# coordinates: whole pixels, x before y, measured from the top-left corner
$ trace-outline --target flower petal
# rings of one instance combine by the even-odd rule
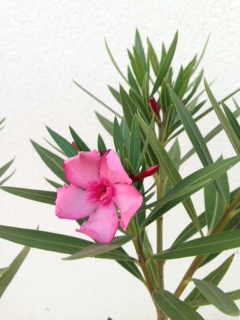
[[[91,213],[96,209],[96,203],[91,202],[87,201],[88,192],[81,189],[72,184],[69,186],[65,185],[57,190],[57,197],[55,202],[56,206],[55,213],[59,218],[67,219],[71,219],[75,220],[87,217]]]
[[[89,152],[79,152],[77,156],[68,159],[64,161],[63,167],[67,181],[81,188],[86,189],[89,182],[94,181],[99,181],[100,154],[94,150]]]
[[[86,234],[94,240],[100,243],[109,243],[113,238],[117,230],[118,226],[118,218],[115,206],[113,201],[112,201],[106,205],[99,205],[96,211],[90,214],[88,221],[84,222],[81,226],[77,231]]]
[[[111,184],[120,183],[131,184],[132,180],[130,179],[122,166],[122,165],[118,156],[115,151],[111,150],[109,150],[101,157],[100,166],[100,178],[104,178],[108,180]]]
[[[117,206],[120,212],[121,218],[119,222],[123,230],[126,231],[127,226],[130,220],[142,204],[142,196],[132,185],[122,184],[115,184],[114,187],[115,192],[114,193],[113,200]]]

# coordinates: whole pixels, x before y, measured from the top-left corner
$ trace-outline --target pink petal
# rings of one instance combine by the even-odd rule
[[[77,156],[65,160],[63,166],[65,174],[67,181],[81,188],[86,189],[89,182],[94,181],[98,181],[99,179],[100,154],[94,150],[89,152],[79,152]]]
[[[100,168],[100,178],[104,178],[108,180],[111,184],[120,183],[131,184],[132,182],[123,168],[119,158],[115,151],[111,150],[107,152],[101,157]]]
[[[132,217],[137,211],[141,205],[142,203],[142,196],[132,185],[122,184],[115,184],[114,186],[115,194],[114,192],[113,200],[117,206],[120,212],[121,218],[119,222],[123,230],[126,231],[127,226],[129,222]]]
[[[96,203],[90,202],[87,201],[88,192],[81,189],[72,184],[69,186],[65,185],[57,190],[57,197],[55,202],[56,206],[55,213],[59,218],[67,219],[71,219],[75,220],[87,217],[88,215],[96,209]]]
[[[115,206],[112,201],[106,205],[99,205],[96,211],[90,214],[88,221],[84,222],[81,226],[77,231],[86,234],[94,240],[100,243],[109,243],[113,238],[117,230],[118,226],[118,218]]]

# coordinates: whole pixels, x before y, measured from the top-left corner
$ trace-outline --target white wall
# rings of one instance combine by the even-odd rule
[[[219,0],[185,1],[142,1],[73,0],[69,1],[34,1],[0,0],[0,117],[7,116],[6,127],[0,134],[1,155],[0,166],[15,155],[16,159],[14,166],[18,169],[7,185],[44,189],[50,189],[42,177],[52,177],[31,146],[29,138],[41,144],[45,144],[43,137],[50,140],[44,126],[48,126],[70,139],[68,128],[70,124],[88,143],[93,149],[96,145],[97,132],[101,133],[111,147],[112,143],[109,137],[98,123],[93,112],[97,108],[102,114],[109,115],[105,110],[73,84],[72,79],[77,81],[113,107],[117,106],[108,91],[106,85],[118,86],[120,79],[109,59],[104,46],[105,36],[120,66],[124,69],[127,62],[126,47],[131,48],[136,26],[140,31],[144,40],[148,35],[153,43],[159,49],[163,40],[168,46],[177,28],[180,37],[176,62],[187,62],[196,52],[200,52],[209,33],[211,37],[207,52],[203,63],[208,81],[217,79],[213,87],[214,92],[219,99],[240,86],[239,76],[240,72],[240,39],[239,35],[240,23],[240,2]],[[139,319],[144,320],[155,319],[155,311],[147,292],[141,283],[131,277],[114,262],[89,259],[70,262],[61,262],[61,255],[33,249],[18,274],[0,301],[0,318],[6,320],[42,320],[63,319],[106,320],[108,316],[115,320]],[[75,222],[56,220],[53,207],[14,197],[1,192],[0,209],[0,224],[32,228],[40,225],[41,230],[64,233],[75,236]],[[7,266],[22,247],[0,239],[0,267]],[[176,285],[175,280],[180,279],[183,273],[184,265],[170,262],[166,287],[172,291]],[[239,288],[239,254],[236,255],[231,274],[223,283],[225,287],[233,290]],[[176,230],[183,221],[178,222],[173,214],[166,219],[166,247],[171,244]],[[220,320],[229,318],[212,309],[203,308],[201,312],[208,319]],[[211,147],[218,156],[225,148],[224,141]],[[204,126],[211,128],[212,117]],[[228,287],[228,281],[233,279],[234,283]],[[223,151],[227,154],[232,152],[230,148]],[[183,169],[183,174],[187,175],[187,168]]]

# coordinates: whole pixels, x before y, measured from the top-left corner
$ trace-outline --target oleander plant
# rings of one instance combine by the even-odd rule
[[[240,150],[240,127],[237,119],[240,114],[240,109],[233,96],[240,90],[236,89],[221,100],[217,100],[212,92],[211,85],[204,77],[204,72],[200,67],[207,43],[200,54],[195,56],[186,66],[181,65],[178,71],[173,71],[173,63],[178,37],[177,31],[168,49],[163,43],[159,55],[148,38],[143,46],[140,34],[137,29],[133,48],[127,51],[129,62],[126,73],[121,71],[107,43],[106,48],[112,63],[120,75],[123,83],[117,88],[107,86],[116,102],[113,107],[97,98],[92,93],[75,82],[81,90],[99,102],[101,106],[111,111],[112,116],[108,119],[96,111],[97,116],[104,129],[112,136],[114,149],[108,148],[101,135],[96,133],[96,148],[92,151],[85,140],[70,126],[71,142],[53,130],[46,127],[55,144],[46,148],[31,140],[34,148],[46,165],[56,176],[56,180],[47,179],[52,189],[48,191],[6,186],[1,186],[2,190],[18,196],[52,205],[57,218],[76,220],[76,228],[72,236],[0,225],[0,238],[35,248],[66,254],[65,260],[80,259],[90,257],[113,260],[144,285],[152,299],[158,320],[194,320],[202,319],[201,306],[211,305],[227,315],[238,316],[240,312],[234,300],[240,299],[240,288],[225,292],[218,286],[228,271],[234,258],[232,252],[202,278],[196,277],[196,272],[203,266],[207,265],[223,252],[240,246],[240,187],[234,188],[227,172],[234,166],[239,170]],[[187,216],[189,220],[180,233],[175,235],[175,240],[168,249],[163,249],[164,219],[170,211],[181,210],[181,216]],[[164,270],[168,268],[168,260],[192,257],[191,263],[186,262],[185,272],[173,293],[165,289]],[[210,140],[216,144],[221,143],[217,134],[223,130],[236,155],[227,158],[220,153],[215,161],[207,145]],[[210,127],[207,135],[203,136],[200,129],[199,120],[207,119],[211,113],[215,113],[219,121],[215,127]],[[184,177],[180,173],[180,167],[184,163],[191,167],[192,155],[199,158],[199,169]],[[186,154],[182,155],[182,146],[179,139],[183,132],[191,143],[192,147]],[[204,210],[200,213],[191,196],[197,192],[202,192]],[[136,252],[130,255],[125,245],[131,241]],[[190,285],[194,287],[187,295],[185,290]],[[153,224],[157,227],[151,228],[151,235],[148,227]],[[230,98],[232,105],[228,106]]]

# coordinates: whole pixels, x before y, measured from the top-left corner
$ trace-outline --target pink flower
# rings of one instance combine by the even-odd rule
[[[55,213],[59,218],[76,220],[88,217],[88,221],[84,222],[77,231],[86,234],[96,241],[102,243],[107,243],[112,240],[117,230],[119,222],[123,230],[126,231],[129,221],[139,208],[142,202],[142,195],[131,185],[132,181],[122,167],[120,160],[115,151],[109,150],[102,155],[96,151],[84,152],[79,152],[77,156],[68,159],[64,162],[63,167],[67,181],[70,182],[70,186],[65,185],[57,190],[56,208]]]

